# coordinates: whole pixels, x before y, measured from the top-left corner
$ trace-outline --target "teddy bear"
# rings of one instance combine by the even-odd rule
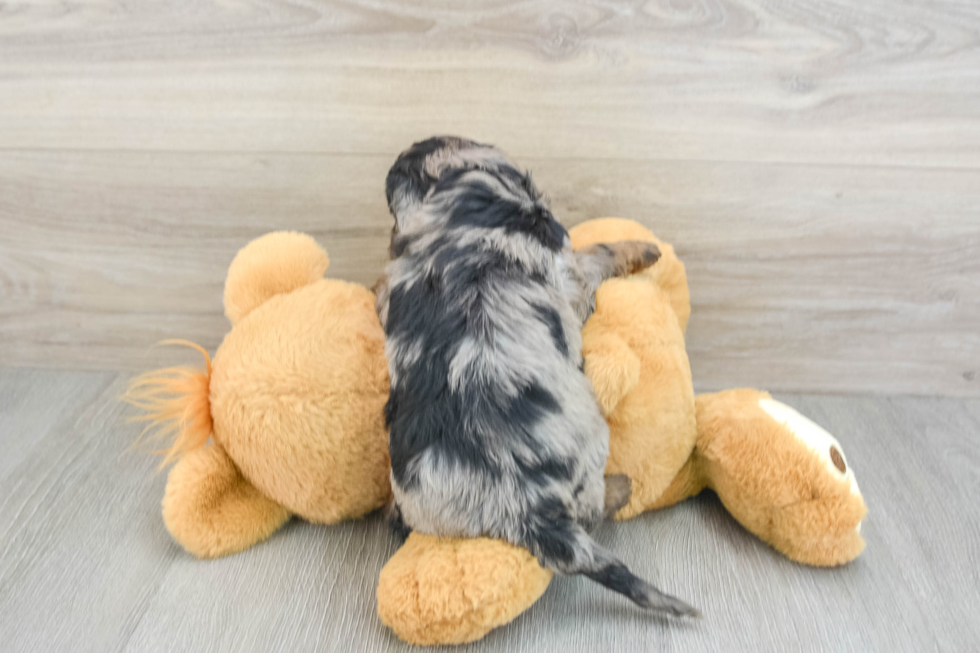
[[[390,390],[384,351],[384,333],[374,309],[374,293],[360,285],[322,277],[330,264],[327,254],[309,235],[278,231],[253,240],[236,255],[229,268],[224,291],[224,309],[232,326],[211,361],[202,347],[181,341],[204,354],[204,370],[174,367],[135,377],[123,398],[144,412],[134,420],[146,422],[149,433],[164,437],[176,436],[164,453],[163,465],[177,461],[169,474],[162,506],[164,521],[171,535],[188,551],[199,557],[215,557],[238,552],[268,537],[293,514],[311,522],[329,524],[363,515],[385,504],[390,496],[388,444],[382,411]]]
[[[173,439],[163,463],[173,462],[163,500],[163,517],[169,532],[186,550],[202,558],[238,552],[267,538],[292,515],[325,525],[360,516],[385,504],[390,499],[389,464],[383,409],[389,390],[383,331],[375,312],[373,293],[359,285],[323,277],[330,259],[308,235],[279,231],[256,239],[235,255],[226,280],[224,306],[232,327],[211,361],[204,350],[205,369],[167,368],[135,378],[124,398],[142,410],[148,431]],[[657,242],[663,255],[655,266],[630,278],[607,280],[597,292],[596,310],[583,329],[584,366],[611,430],[607,472],[629,475],[634,493],[616,518],[625,519],[668,506],[711,487],[734,517],[749,530],[792,559],[812,565],[840,565],[861,553],[860,522],[867,511],[840,445],[829,433],[763,392],[745,389],[695,397],[683,338],[690,311],[685,270],[672,249],[635,221],[604,218],[583,223],[569,232],[574,246],[631,238]],[[526,550],[488,538],[461,540],[413,533],[381,571],[377,592],[379,617],[401,638],[417,645],[471,642],[522,613],[546,590],[552,576]]]

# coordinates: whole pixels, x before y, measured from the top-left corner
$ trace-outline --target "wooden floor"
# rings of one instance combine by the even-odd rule
[[[125,378],[115,373],[0,370],[0,427],[5,448],[0,465],[0,646],[7,653],[34,651],[409,651],[376,619],[374,594],[380,568],[396,548],[379,516],[330,528],[294,521],[261,546],[217,562],[194,560],[170,540],[159,515],[165,475],[154,473],[157,459],[131,447],[135,433],[117,399]],[[980,637],[980,503],[980,400],[786,395],[778,397],[811,416],[839,436],[871,510],[863,528],[868,550],[854,563],[834,571],[806,568],[787,561],[740,528],[710,495],[667,510],[603,528],[598,538],[623,556],[639,573],[700,606],[706,619],[694,625],[665,624],[648,618],[625,601],[580,578],[557,578],[538,603],[507,627],[496,630],[471,649],[483,651],[842,651],[971,651]]]
[[[980,3],[970,0],[649,0],[420,1],[372,0],[157,0],[153,2],[18,0],[0,4],[0,363],[49,368],[137,370],[172,362],[169,352],[147,352],[156,340],[181,336],[214,348],[227,328],[220,311],[221,285],[231,256],[249,239],[271,229],[310,230],[331,251],[334,276],[371,284],[381,272],[390,225],[381,186],[387,168],[402,147],[434,133],[457,133],[496,143],[532,169],[565,224],[609,214],[639,219],[676,246],[689,268],[694,308],[688,343],[696,382],[704,389],[746,385],[805,392],[881,392],[980,396]]]

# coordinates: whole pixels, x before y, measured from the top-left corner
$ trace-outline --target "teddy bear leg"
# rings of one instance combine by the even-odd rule
[[[751,389],[734,389],[696,397],[698,437],[695,451],[706,482],[714,489],[729,512],[747,529],[791,559],[806,564],[824,566],[843,564],[855,558],[865,547],[859,529],[867,509],[851,469],[836,438],[789,406],[775,400],[767,393]]]
[[[440,538],[413,532],[381,571],[377,590],[378,612],[381,621],[405,641],[417,645],[459,644],[478,640],[492,629],[511,621],[534,603],[548,586],[553,572],[541,567],[528,551],[505,542],[488,538],[466,539]]]
[[[174,539],[190,553],[203,558],[213,558],[241,551],[267,538],[289,518],[289,511],[264,496],[246,480],[221,447],[208,445],[193,450],[181,458],[170,472],[162,505],[165,524]]]

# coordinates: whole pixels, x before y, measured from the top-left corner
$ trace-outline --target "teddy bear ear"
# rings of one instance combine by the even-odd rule
[[[330,264],[327,254],[310,235],[294,232],[273,232],[255,239],[239,251],[231,263],[225,283],[224,298],[225,314],[233,325],[257,307],[275,295],[287,293],[321,279]]]

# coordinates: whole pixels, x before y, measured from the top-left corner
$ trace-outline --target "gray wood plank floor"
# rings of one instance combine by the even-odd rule
[[[185,554],[169,539],[158,512],[166,475],[155,473],[156,459],[133,447],[134,427],[125,423],[126,411],[115,401],[126,379],[117,373],[0,369],[0,647],[5,651],[407,651],[376,619],[374,593],[378,572],[395,547],[378,516],[329,528],[294,521],[265,543],[239,555],[215,561],[198,561]],[[779,396],[826,427],[844,443],[871,511],[863,528],[869,548],[854,564],[835,570],[810,569],[788,562],[743,531],[710,495],[625,523],[605,526],[598,536],[644,575],[702,607],[706,619],[695,625],[665,624],[645,617],[623,600],[582,579],[557,578],[539,602],[511,624],[467,649],[483,651],[586,651],[609,650],[706,651],[969,651],[980,641],[980,503],[980,400],[941,398],[784,395]]]

